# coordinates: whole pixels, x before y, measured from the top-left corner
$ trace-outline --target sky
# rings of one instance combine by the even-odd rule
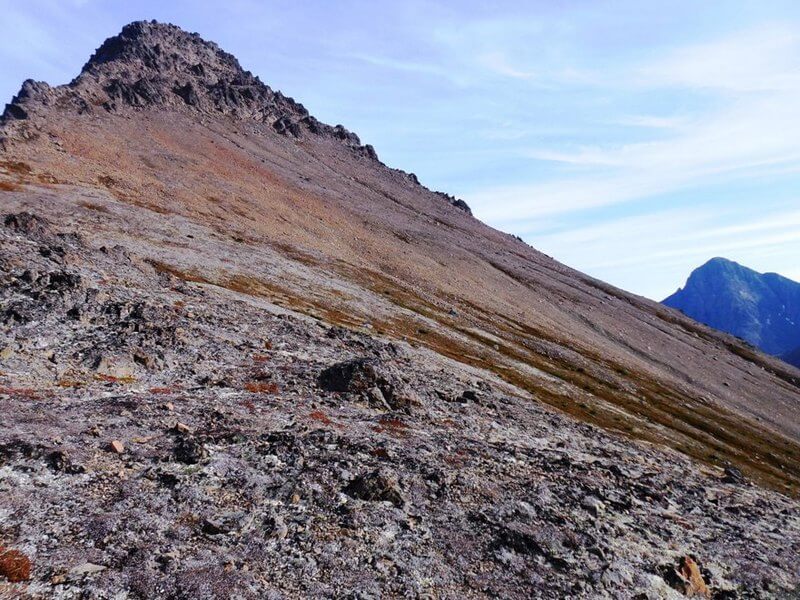
[[[330,124],[342,123],[374,147],[385,164],[415,173],[426,186],[465,198],[478,218],[527,242],[564,263],[630,291],[659,301],[683,284],[690,271],[714,256],[724,256],[762,272],[772,271],[800,281],[800,1],[740,0],[576,0],[482,1],[230,0],[226,1],[0,0],[0,97],[9,100],[26,77],[58,85],[73,79],[94,49],[128,22],[145,18],[171,22],[218,43],[265,82],[302,102],[313,115]]]

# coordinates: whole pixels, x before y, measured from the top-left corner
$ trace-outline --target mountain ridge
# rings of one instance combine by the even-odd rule
[[[329,136],[286,136],[259,113],[206,112],[201,118],[172,92],[168,104],[121,105],[109,112],[105,89],[95,81],[24,97],[20,103],[30,113],[23,119],[6,119],[0,130],[16,160],[4,168],[16,187],[42,186],[42,198],[54,192],[45,186],[73,186],[75,193],[98,188],[119,203],[212,225],[219,235],[262,248],[264,267],[243,258],[229,266],[197,247],[195,257],[175,248],[156,261],[182,277],[264,294],[274,287],[258,269],[311,269],[335,290],[341,277],[367,292],[367,306],[359,307],[363,290],[332,311],[328,299],[310,302],[305,284],[294,276],[279,275],[289,287],[279,289],[306,309],[340,320],[345,312],[362,313],[365,320],[385,320],[388,332],[491,369],[541,392],[558,407],[584,419],[612,424],[621,405],[628,415],[637,392],[658,397],[703,384],[691,394],[699,400],[710,395],[739,410],[754,410],[745,393],[730,394],[719,375],[705,381],[697,374],[675,373],[671,358],[651,360],[647,336],[658,335],[671,345],[674,323],[691,332],[696,327],[652,304],[567,268],[510,236],[496,231],[452,208],[404,173],[375,162]],[[754,356],[746,347],[735,352],[761,365],[778,380],[777,394],[795,394],[800,385],[794,372]],[[646,425],[637,417],[633,430],[663,436],[686,435],[684,420],[660,417]],[[568,394],[538,378],[530,381],[529,361],[538,372],[568,383]],[[728,351],[737,344],[701,330],[691,333]],[[758,414],[783,431],[793,423],[770,410]],[[177,28],[139,21],[131,26],[174,35]],[[141,81],[139,71],[119,68],[125,87]],[[619,374],[641,371],[643,380],[630,386]],[[572,394],[585,395],[588,388],[593,405],[568,399]],[[115,90],[114,76],[101,80]],[[99,64],[117,74],[112,61]],[[203,45],[204,52],[217,53],[216,46]],[[347,231],[346,237],[331,236],[330,231]]]
[[[787,365],[671,309],[582,274],[466,214],[400,171],[390,169],[334,136],[279,132],[276,113],[217,90],[209,78],[198,108],[185,103],[168,72],[147,77],[114,61],[95,62],[75,87],[27,89],[0,125],[0,185],[4,214],[0,229],[0,324],[8,335],[0,350],[0,396],[9,416],[0,430],[0,486],[9,510],[0,515],[2,543],[30,560],[30,582],[9,583],[11,593],[102,596],[123,590],[133,597],[320,597],[333,596],[572,597],[785,596],[798,588],[800,461],[800,375]],[[112,44],[100,57],[127,53]]]
[[[0,120],[0,124],[25,120],[40,107],[56,104],[83,113],[91,113],[100,108],[109,113],[130,109],[159,106],[175,110],[185,110],[207,114],[222,114],[242,121],[252,120],[269,124],[277,133],[299,139],[308,134],[334,139],[356,154],[383,165],[372,146],[361,142],[359,136],[340,125],[332,126],[319,121],[300,103],[263,83],[259,78],[241,67],[238,60],[215,43],[204,40],[196,33],[189,33],[174,25],[150,21],[136,21],[125,26],[120,33],[105,40],[70,83],[54,88],[43,82],[25,81],[20,91],[5,108]],[[441,199],[471,215],[471,210],[466,202],[447,193],[432,191]],[[393,169],[418,185],[422,186],[415,174]]]

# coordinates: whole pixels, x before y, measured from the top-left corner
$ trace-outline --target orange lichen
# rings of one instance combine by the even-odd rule
[[[29,558],[20,551],[7,549],[0,547],[0,575],[10,582],[16,583],[30,580],[32,564]]]
[[[244,385],[244,388],[248,391],[254,393],[259,393],[276,394],[279,392],[279,388],[277,384],[273,382],[259,382],[255,381],[253,382],[249,382]]]
[[[309,417],[313,420],[321,422],[325,424],[331,424],[332,420],[322,411],[317,410],[309,413]]]
[[[22,388],[0,387],[0,395],[6,395],[21,399],[33,400],[37,400],[41,398],[40,392],[31,388]]]

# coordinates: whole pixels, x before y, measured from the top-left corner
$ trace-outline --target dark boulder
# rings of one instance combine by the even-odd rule
[[[393,474],[380,469],[357,477],[348,484],[344,489],[344,493],[351,497],[366,501],[386,501],[391,503],[397,507],[403,507],[404,501],[397,477]]]

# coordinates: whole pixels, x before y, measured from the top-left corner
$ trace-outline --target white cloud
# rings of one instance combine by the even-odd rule
[[[497,51],[493,51],[482,54],[478,58],[478,62],[492,72],[496,74],[515,79],[529,80],[536,76],[533,72],[522,70],[510,64],[507,58],[502,52]]]
[[[795,258],[800,252],[800,210],[786,209],[786,205],[776,204],[768,207],[763,216],[753,218],[754,210],[727,211],[712,207],[685,207],[605,220],[588,225],[539,234],[534,229],[524,237],[541,249],[586,272],[658,300],[662,299],[684,281],[690,271],[712,257],[721,255],[736,259],[755,269],[777,271],[789,276],[797,271]]]
[[[732,92],[795,91],[800,87],[800,32],[788,24],[772,24],[737,33],[719,40],[678,48],[661,59],[639,68],[634,74],[645,87],[663,86],[667,87],[678,86],[695,89],[714,89]]]
[[[800,37],[781,27],[778,31],[761,29],[716,43],[679,49],[645,67],[639,67],[626,77],[630,85],[715,87],[725,90],[724,97],[713,104],[714,110],[668,117],[632,118],[629,122],[655,127],[660,136],[650,140],[613,145],[587,146],[570,151],[542,147],[523,150],[524,155],[534,160],[560,163],[572,167],[560,178],[529,184],[510,186],[494,186],[476,190],[466,199],[473,203],[481,216],[493,221],[572,212],[629,202],[691,187],[701,187],[722,178],[760,178],[770,169],[793,171],[800,169],[800,101],[800,78],[794,57],[800,57]],[[641,73],[650,74],[642,80]]]

